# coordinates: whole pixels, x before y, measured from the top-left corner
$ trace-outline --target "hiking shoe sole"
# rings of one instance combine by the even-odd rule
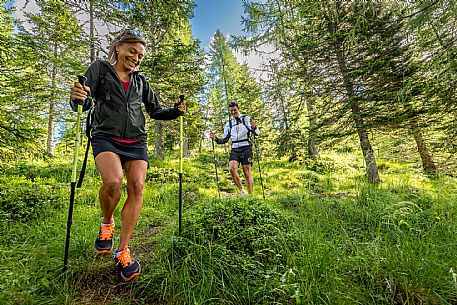
[[[94,249],[97,255],[107,254],[111,254],[113,252],[113,248],[112,248],[109,250],[98,250],[94,245]]]
[[[123,275],[121,271],[120,274],[124,281],[127,282],[131,281],[136,277],[141,274],[141,267],[140,270],[137,272],[133,274],[129,277],[128,278]]]

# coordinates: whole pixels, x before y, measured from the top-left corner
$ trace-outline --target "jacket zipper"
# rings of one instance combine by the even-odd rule
[[[130,118],[130,110],[128,101],[128,97],[129,97],[133,81],[133,78],[134,76],[132,72],[130,79],[127,91],[124,90],[124,99],[126,110],[126,115],[124,120],[122,137],[124,139],[128,138],[127,137],[127,130],[128,122]]]

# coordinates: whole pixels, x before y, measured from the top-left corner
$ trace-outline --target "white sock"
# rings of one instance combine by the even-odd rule
[[[240,191],[240,194],[245,194],[244,190],[242,188]]]

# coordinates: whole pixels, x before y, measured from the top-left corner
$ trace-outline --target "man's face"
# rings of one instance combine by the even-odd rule
[[[239,108],[236,106],[232,106],[234,107],[229,107],[229,109],[230,115],[236,118],[239,116]]]

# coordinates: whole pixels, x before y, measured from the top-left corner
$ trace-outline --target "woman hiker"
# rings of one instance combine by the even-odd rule
[[[142,75],[138,73],[137,69],[145,55],[147,45],[145,40],[137,33],[131,30],[125,30],[111,42],[108,54],[108,60],[97,60],[91,64],[85,74],[87,80],[85,89],[80,83],[75,83],[71,90],[70,101],[72,109],[76,111],[78,102],[83,101],[83,110],[88,110],[91,106],[92,100],[87,96],[89,91],[95,105],[90,126],[90,138],[96,165],[101,176],[102,182],[99,192],[99,200],[103,217],[98,236],[95,241],[95,251],[99,254],[112,253],[114,246],[114,210],[120,200],[122,183],[124,174],[127,180],[127,198],[123,206],[121,216],[122,223],[119,241],[117,248],[114,252],[114,261],[123,279],[129,281],[141,273],[140,263],[131,255],[128,245],[138,220],[142,206],[144,185],[148,163],[147,136],[145,129],[145,118],[142,108],[142,104],[151,118],[158,120],[169,120],[176,119],[186,111],[186,106],[185,102],[175,104],[174,108],[162,109],[158,98]]]

